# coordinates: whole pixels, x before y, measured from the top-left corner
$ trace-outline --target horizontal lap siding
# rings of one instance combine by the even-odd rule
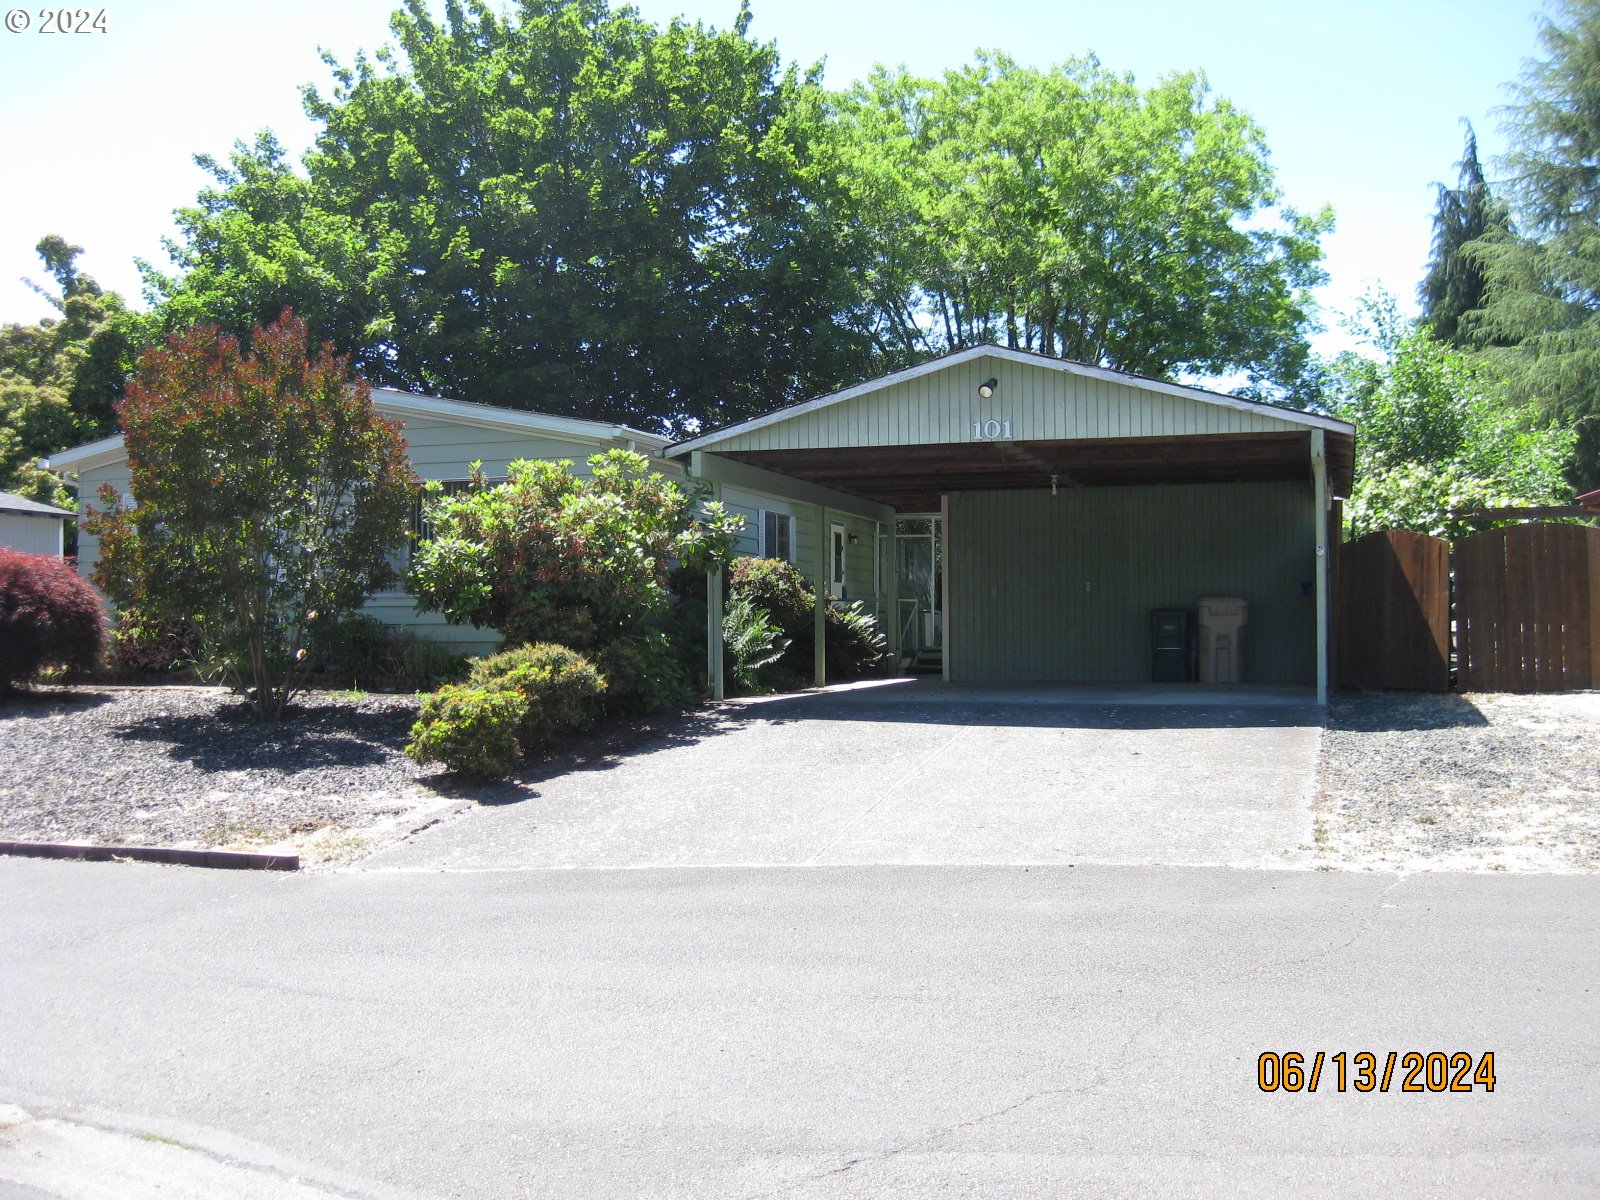
[[[471,463],[478,460],[489,477],[504,477],[510,462],[517,459],[570,460],[576,475],[588,476],[587,458],[614,447],[601,439],[585,441],[511,432],[428,418],[411,418],[404,422],[403,432],[413,468],[423,480],[457,481],[468,477]],[[493,650],[501,640],[494,630],[449,625],[439,614],[416,612],[413,598],[402,591],[376,594],[362,610],[389,625],[405,628],[470,652],[479,653]],[[125,496],[131,487],[125,460],[104,467],[84,471],[80,478],[80,504],[98,504],[98,489],[109,481]],[[79,568],[87,577],[98,559],[98,540],[80,530]],[[652,459],[652,467],[681,484],[684,473],[681,465]]]
[[[751,431],[717,445],[718,451],[790,449],[841,446],[940,444],[973,441],[973,423],[1010,421],[1013,441],[1303,431],[1304,426],[1267,413],[1165,394],[1134,386],[1093,379],[1052,368],[985,358],[951,367]],[[977,395],[978,386],[992,376],[999,382],[994,396],[986,401]]]
[[[610,442],[599,440],[586,441],[559,439],[535,434],[520,434],[425,418],[406,420],[403,431],[413,469],[425,480],[466,480],[471,462],[482,461],[484,473],[492,477],[504,477],[510,461],[519,459],[570,460],[577,475],[588,475],[587,458],[611,448]]]
[[[1166,607],[1193,609],[1201,596],[1243,596],[1251,605],[1241,651],[1246,681],[1307,683],[1315,681],[1315,602],[1300,586],[1314,578],[1313,493],[1305,483],[1278,483],[1082,489],[1048,491],[964,493],[950,497],[949,547],[951,678],[960,681],[1132,682],[1151,679],[1151,610]]]
[[[103,509],[99,494],[101,488],[109,482],[124,499],[130,495],[130,474],[125,460],[82,471],[78,479],[79,511],[78,567],[80,574],[87,578],[91,576],[98,559],[98,539],[85,531],[81,517],[90,508]]]

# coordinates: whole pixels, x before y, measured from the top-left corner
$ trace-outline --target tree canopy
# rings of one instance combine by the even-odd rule
[[[85,528],[101,540],[94,582],[135,620],[195,623],[216,673],[244,691],[264,718],[279,719],[303,681],[307,639],[318,622],[331,623],[396,576],[388,555],[403,543],[418,481],[408,462],[400,427],[375,413],[367,384],[350,374],[348,359],[309,344],[306,324],[287,311],[275,325],[254,330],[249,351],[212,327],[196,327],[145,353],[120,409],[134,501],[128,508],[109,483],[100,492],[104,510],[91,510]]]
[[[118,294],[106,292],[76,265],[83,250],[57,235],[46,235],[36,249],[55,285],[55,290],[33,284],[59,314],[34,323],[0,325],[0,490],[20,493],[42,501],[70,505],[70,500],[55,477],[34,467],[34,460],[75,444],[106,435],[116,429],[114,408],[143,337],[141,317],[129,311]]]
[[[305,90],[305,109],[322,128],[299,176],[269,136],[237,148],[229,165],[206,162],[217,183],[180,215],[181,237],[171,248],[179,274],[147,276],[169,324],[176,328],[203,317],[235,330],[292,302],[323,335],[355,350],[362,370],[376,382],[486,403],[631,422],[660,429],[735,419],[831,387],[863,370],[866,340],[850,326],[855,284],[831,221],[830,186],[812,152],[822,103],[817,81],[781,64],[776,48],[747,37],[748,11],[727,31],[676,20],[663,29],[599,0],[523,0],[509,16],[482,0],[448,4],[440,21],[421,0],[409,0],[391,22],[395,45],[335,69],[332,91]]]
[[[901,361],[990,341],[1152,376],[1246,374],[1254,384],[1292,388],[1306,362],[1311,288],[1323,281],[1319,237],[1333,227],[1330,210],[1307,216],[1281,205],[1260,127],[1232,104],[1211,94],[1203,74],[1176,73],[1145,89],[1087,57],[1044,71],[1022,67],[1001,54],[980,54],[974,64],[932,80],[878,68],[867,81],[834,99],[834,145],[849,198],[850,217],[866,234],[857,252],[863,261],[880,348]]]
[[[662,28],[604,0],[522,0],[506,15],[484,0],[452,1],[437,18],[422,0],[409,0],[392,20],[393,44],[333,68],[331,90],[305,89],[305,107],[321,131],[299,169],[269,133],[237,146],[227,163],[201,158],[215,181],[180,216],[170,275],[146,264],[146,283],[168,331],[206,320],[240,335],[290,304],[377,383],[488,403],[623,421],[673,434],[739,419],[953,348],[991,339],[1148,374],[1246,374],[1259,389],[1288,389],[1299,379],[1328,213],[1307,216],[1281,206],[1260,128],[1191,73],[1142,89],[1087,58],[1041,73],[990,55],[935,82],[884,71],[839,96],[748,35],[748,7],[727,31],[679,20]]]
[[[1352,536],[1387,528],[1410,529],[1439,536],[1455,536],[1484,526],[1460,520],[1459,513],[1489,508],[1559,503],[1569,496],[1562,472],[1573,450],[1574,432],[1549,426],[1534,405],[1509,405],[1496,394],[1494,380],[1477,357],[1444,344],[1425,323],[1401,319],[1392,296],[1369,297],[1352,329],[1376,351],[1377,357],[1347,351],[1331,366],[1329,394],[1332,413],[1358,426],[1356,485],[1345,511]]]
[[[1600,169],[1600,0],[1561,0],[1554,19],[1542,18],[1540,41],[1546,57],[1528,63],[1507,113],[1512,149],[1506,160],[1508,189],[1520,236],[1486,237],[1473,243],[1470,251],[1487,276],[1488,288],[1479,326],[1484,337],[1504,345],[1491,353],[1512,397],[1537,403],[1548,416],[1579,432],[1573,481],[1585,487],[1600,479]]]
[[[1482,306],[1487,283],[1481,260],[1466,248],[1474,242],[1492,237],[1505,238],[1511,234],[1509,218],[1505,205],[1492,194],[1478,156],[1476,134],[1468,123],[1462,160],[1458,164],[1459,176],[1456,188],[1437,185],[1438,197],[1430,262],[1418,292],[1423,319],[1438,340],[1456,347],[1474,344],[1471,327],[1462,319]]]

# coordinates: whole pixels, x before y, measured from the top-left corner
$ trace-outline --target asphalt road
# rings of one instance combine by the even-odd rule
[[[1385,875],[1156,867],[830,867],[270,875],[0,859],[0,1101],[144,1131],[360,1193],[432,1197],[1344,1196],[1593,1195],[1600,1191],[1600,1022],[1596,1022],[1600,879],[1579,876]],[[1263,1094],[1256,1084],[1261,1051],[1494,1051],[1496,1089],[1456,1094],[1338,1094],[1325,1072],[1318,1094]]]

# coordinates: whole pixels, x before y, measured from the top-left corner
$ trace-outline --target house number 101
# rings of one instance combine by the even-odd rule
[[[1012,423],[1010,419],[1002,420],[991,419],[986,421],[977,421],[973,422],[974,437],[978,439],[1012,439]]]

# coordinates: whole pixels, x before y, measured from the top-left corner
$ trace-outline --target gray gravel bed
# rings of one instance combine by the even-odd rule
[[[1315,858],[1321,865],[1368,868],[1569,871],[1600,871],[1600,696],[1589,694],[1550,695],[1357,693],[1334,696],[1322,740],[1315,808]]]
[[[419,705],[415,697],[313,693],[298,699],[295,718],[275,725],[254,721],[238,698],[221,689],[193,687],[44,687],[0,704],[0,838],[178,846],[234,846],[288,843],[319,831],[360,829],[441,803],[441,792],[426,785],[439,771],[413,765],[402,750]]]

